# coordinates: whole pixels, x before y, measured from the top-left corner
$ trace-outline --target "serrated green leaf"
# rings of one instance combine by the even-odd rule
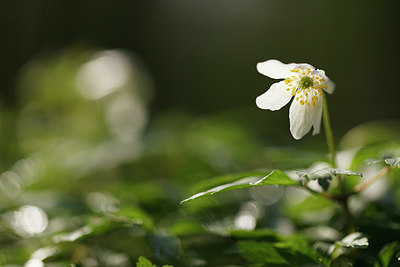
[[[157,266],[152,264],[149,260],[142,256],[140,256],[137,263],[136,264],[137,267],[157,267]]]
[[[386,159],[396,158],[400,156],[400,140],[393,141],[384,143],[372,144],[364,147],[358,150],[354,157],[351,165],[351,169],[359,169],[364,163],[370,164],[374,164],[382,162]]]
[[[391,166],[392,167],[396,167],[400,168],[400,157],[395,157],[393,158],[388,158],[376,160],[377,159],[369,159],[365,161],[368,165],[376,164],[380,163],[384,163]]]
[[[303,238],[299,236],[292,236],[290,237],[282,237],[282,240],[277,242],[240,241],[238,244],[240,252],[246,259],[255,264],[267,264],[268,266],[276,264],[280,266],[291,266],[295,263],[300,266],[308,264],[316,264],[316,263],[325,265],[326,261],[321,254],[313,250]]]
[[[311,172],[306,170],[298,171],[297,173],[300,177],[303,180],[308,181],[313,180],[317,180],[319,185],[323,188],[326,192],[329,188],[333,178],[333,176],[338,175],[357,176],[362,177],[361,173],[349,170],[340,169],[334,168],[325,168],[327,169],[323,169]]]
[[[149,260],[142,256],[140,256],[136,264],[136,267],[157,267],[157,265],[152,264]],[[171,265],[164,265],[161,267],[174,267]]]
[[[398,266],[400,263],[399,259],[400,255],[400,243],[397,241],[390,243],[383,247],[380,252],[379,252],[377,261],[375,262],[374,267],[385,267]]]
[[[288,175],[283,172],[279,170],[274,170],[269,174],[261,179],[254,183],[255,186],[270,185],[282,185],[287,186],[294,185],[292,186],[299,185],[299,182],[292,180]]]
[[[226,184],[220,185],[205,191],[196,194],[180,202],[183,203],[192,200],[196,199],[203,196],[212,195],[216,193],[237,189],[257,186],[270,185],[299,185],[299,183],[293,180],[288,176],[284,173],[278,170],[275,170],[260,179],[260,176],[255,176],[245,177],[239,180]]]
[[[222,184],[226,184],[234,182],[245,178],[252,177],[258,177],[259,179],[263,178],[266,174],[270,172],[269,170],[264,170],[266,171],[258,171],[244,172],[232,174],[223,175],[211,178],[211,179],[204,180],[192,186],[190,191],[193,193],[200,191],[204,191],[209,189],[210,188],[216,187]]]
[[[385,159],[385,163],[393,167],[396,167],[396,164],[399,169],[400,167],[400,157],[396,157],[398,158],[391,158]]]
[[[343,238],[342,240],[337,242],[340,246],[347,247],[359,248],[363,249],[367,248],[369,244],[368,241],[367,237],[363,234],[359,232],[354,232],[356,233],[352,233]]]
[[[325,168],[327,169],[323,169],[312,172],[309,172],[305,170],[299,171],[297,172],[298,174],[301,178],[305,178],[309,180],[325,179],[336,175],[345,175],[350,176],[350,175],[362,177],[362,173],[349,170],[340,169],[336,168]]]
[[[239,249],[242,255],[248,260],[253,263],[266,264],[280,264],[289,265],[289,263],[277,250],[272,243],[263,242],[247,241],[242,241],[238,243]]]

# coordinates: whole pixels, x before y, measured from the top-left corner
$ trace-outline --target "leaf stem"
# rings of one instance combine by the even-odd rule
[[[382,169],[373,177],[366,181],[365,181],[357,186],[354,191],[354,193],[359,193],[363,191],[378,180],[383,177],[390,172],[392,168],[388,166],[386,166],[386,167]]]

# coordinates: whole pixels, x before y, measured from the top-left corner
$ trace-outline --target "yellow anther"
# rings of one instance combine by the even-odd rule
[[[303,105],[304,105],[304,101],[302,100],[300,100],[300,104]]]
[[[303,98],[303,95],[300,95],[300,98]]]
[[[290,91],[290,88],[287,88],[286,91]]]

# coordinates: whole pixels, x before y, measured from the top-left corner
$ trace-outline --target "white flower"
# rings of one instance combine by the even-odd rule
[[[328,79],[323,70],[316,69],[311,65],[303,63],[299,64],[295,63],[285,64],[277,60],[269,60],[257,64],[257,70],[262,74],[274,79],[284,79],[284,80],[273,84],[265,93],[257,97],[256,102],[257,106],[262,109],[267,109],[273,111],[281,109],[284,106],[294,97],[294,99],[290,107],[289,113],[290,125],[290,131],[295,139],[301,139],[313,126],[313,135],[318,134],[320,129],[323,104],[322,89],[331,94],[334,90],[334,83]]]

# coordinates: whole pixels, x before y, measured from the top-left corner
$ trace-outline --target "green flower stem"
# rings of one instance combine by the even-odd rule
[[[333,168],[336,168],[336,152],[334,142],[333,133],[330,122],[328,106],[326,98],[325,93],[323,93],[323,119],[326,138],[326,140],[331,157],[331,161]],[[345,195],[346,193],[345,187],[342,180],[342,178],[339,174],[338,179],[339,184],[342,194]]]
[[[330,122],[328,106],[326,98],[325,93],[323,93],[323,118],[326,140],[330,154],[331,154],[331,161],[333,168],[336,168],[336,152],[334,142],[333,133]]]
[[[331,127],[329,113],[328,106],[326,98],[325,93],[323,93],[323,118],[326,140],[331,157],[331,161],[333,168],[336,168],[336,152],[334,142],[333,132]],[[337,199],[341,204],[345,213],[347,222],[348,232],[350,233],[355,231],[354,222],[352,215],[349,209],[348,203],[348,199],[349,195],[346,192],[345,186],[343,182],[343,177],[340,175],[337,176],[339,185],[341,191],[341,195]]]

